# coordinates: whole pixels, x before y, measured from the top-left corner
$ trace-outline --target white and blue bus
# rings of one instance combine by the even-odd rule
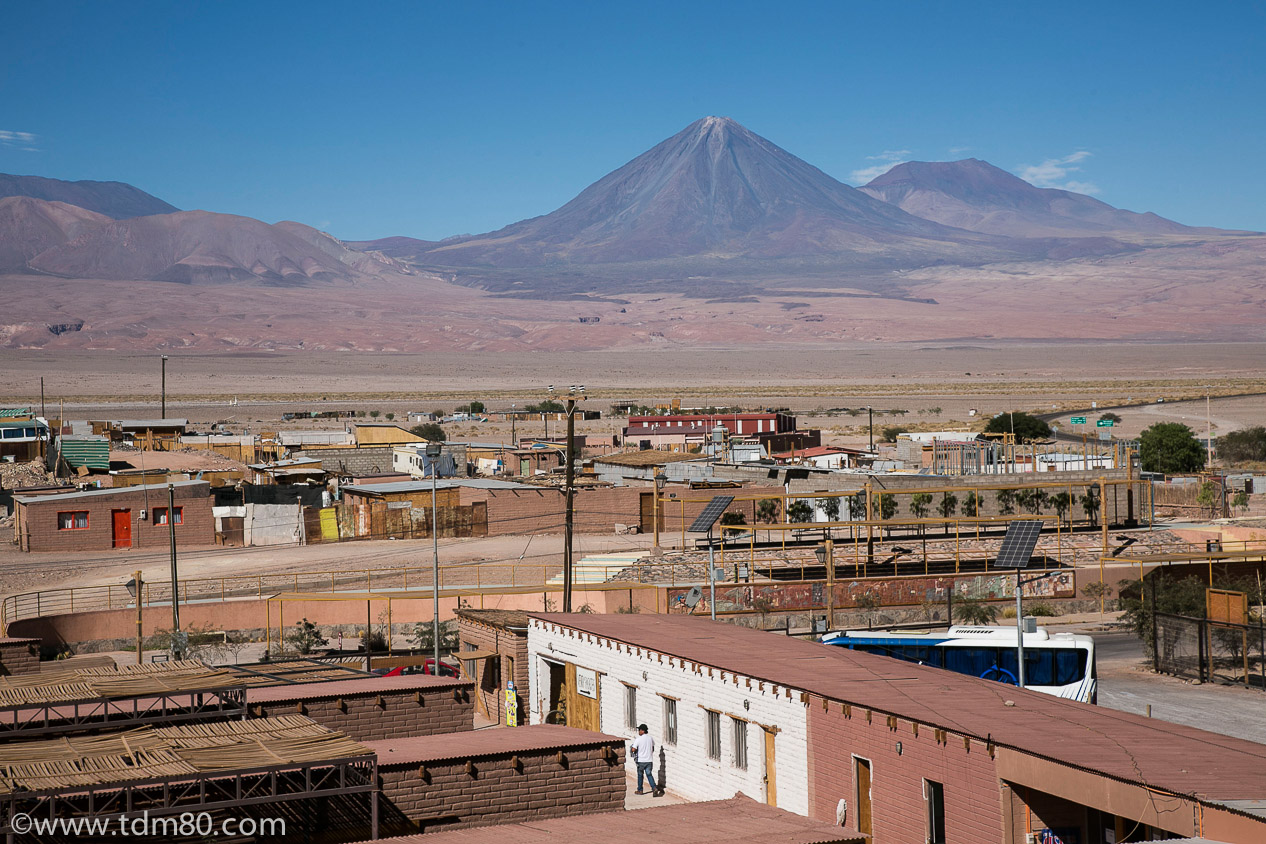
[[[883,655],[910,662],[942,668],[959,673],[1017,685],[1017,633],[1014,627],[978,626],[956,626],[944,631],[850,631],[827,634],[821,638],[822,643]],[[1025,661],[1025,686],[1036,691],[1090,703],[1097,703],[1097,676],[1093,638],[1069,633],[1052,633],[1039,628],[1024,635]]]

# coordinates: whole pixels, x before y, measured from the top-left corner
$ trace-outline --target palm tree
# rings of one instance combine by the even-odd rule
[[[975,626],[995,623],[997,619],[997,609],[992,605],[972,597],[958,599],[954,606],[954,617],[960,624]]]

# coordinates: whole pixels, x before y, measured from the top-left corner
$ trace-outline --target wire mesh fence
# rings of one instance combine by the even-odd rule
[[[1159,672],[1203,682],[1218,682],[1266,688],[1266,624],[1248,625],[1161,613],[1153,613],[1153,667]]]

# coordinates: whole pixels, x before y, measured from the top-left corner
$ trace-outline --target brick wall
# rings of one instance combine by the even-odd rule
[[[564,529],[565,505],[563,492],[558,489],[547,488],[528,490],[491,490],[462,488],[461,504],[468,505],[477,502],[487,502],[488,536],[499,535],[560,532]],[[576,490],[574,500],[574,531],[582,533],[612,533],[616,524],[637,525],[641,523],[641,496],[653,492],[653,487],[643,486],[584,488]],[[695,499],[684,504],[684,522],[687,527],[717,492],[680,490],[675,493],[679,499]],[[661,530],[671,532],[681,530],[683,517],[683,503],[668,500],[660,509]],[[737,503],[732,509],[740,509]]]
[[[466,681],[448,681],[433,685],[399,686],[394,688],[376,678],[372,680],[337,681],[281,687],[252,688],[248,690],[248,712],[251,717],[274,717],[293,714],[303,714],[322,725],[342,732],[357,741],[369,741],[399,737],[427,736],[473,730],[472,682]],[[385,681],[397,678],[380,678]]]
[[[839,799],[848,801],[846,830],[859,830],[854,756],[871,760],[873,839],[888,844],[926,844],[928,833],[924,779],[943,784],[947,836],[948,841],[993,842],[1002,840],[1004,826],[1002,810],[1003,798],[993,760],[983,742],[973,741],[965,748],[962,737],[923,726],[916,728],[909,721],[898,719],[894,730],[883,713],[872,712],[868,722],[865,708],[853,706],[847,715],[842,704],[811,695],[808,707],[808,760],[810,799],[809,816],[824,821],[835,821]]]
[[[329,472],[340,474],[365,475],[393,471],[393,459],[394,445],[385,445],[356,448],[315,448],[302,451],[301,456],[315,458],[321,460],[322,468]]]
[[[100,495],[89,495],[69,500],[18,502],[17,538],[24,551],[93,551],[113,548],[113,510],[130,510],[131,547],[158,550],[168,547],[170,526],[155,524],[153,510],[167,507],[167,490],[147,491],[127,489]],[[214,543],[214,521],[208,483],[175,487],[175,505],[182,510],[182,523],[175,526],[177,546],[206,546]],[[89,526],[85,529],[58,529],[58,512],[87,511]],[[142,510],[148,510],[146,520],[140,518]]]
[[[39,672],[39,654],[40,638],[0,638],[0,676],[30,674]]]
[[[458,623],[461,650],[492,650],[502,654],[494,660],[499,663],[499,671],[493,668],[494,659],[482,660],[482,670],[478,672],[476,689],[489,715],[500,723],[505,724],[505,688],[508,680],[513,680],[517,691],[519,724],[526,724],[528,720],[528,697],[529,682],[527,638],[525,633],[516,634],[503,628],[459,616]]]
[[[383,812],[381,836],[536,820],[555,817],[623,810],[626,790],[623,745],[617,740],[606,745],[610,758],[604,758],[604,747],[588,746],[510,751],[473,757],[393,764],[390,752],[377,748],[382,795],[392,808]],[[565,762],[560,764],[558,754],[563,753]]]

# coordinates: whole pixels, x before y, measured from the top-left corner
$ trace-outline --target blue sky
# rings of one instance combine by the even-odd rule
[[[0,55],[0,172],[130,182],[178,206],[310,223],[349,240],[399,234],[432,239],[489,230],[557,208],[594,180],[706,114],[727,115],[846,183],[897,161],[977,157],[1048,186],[1071,186],[1130,210],[1150,210],[1189,224],[1266,230],[1266,5],[1259,3],[744,3],[379,2],[337,4],[311,1],[302,3],[5,3],[0,13],[6,48]]]

